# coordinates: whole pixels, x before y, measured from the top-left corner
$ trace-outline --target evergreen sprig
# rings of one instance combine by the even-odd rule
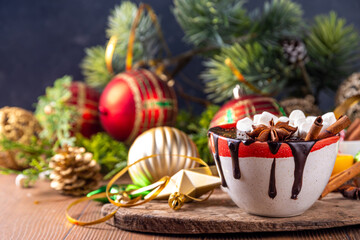
[[[35,115],[38,120],[43,128],[42,132],[40,134],[40,138],[49,141],[53,144],[55,149],[66,144],[70,146],[74,146],[75,138],[71,134],[71,128],[75,126],[78,113],[76,107],[68,104],[67,103],[71,96],[71,93],[69,88],[72,81],[72,78],[68,76],[65,76],[61,78],[56,80],[53,87],[46,87],[46,95],[38,97],[38,102],[36,105]]]
[[[285,80],[291,73],[291,69],[281,58],[281,51],[279,47],[273,46],[264,47],[258,43],[249,43],[245,45],[235,44],[231,47],[223,48],[220,54],[205,62],[206,70],[202,75],[203,79],[205,79],[206,87],[205,91],[209,94],[209,98],[216,102],[220,102],[228,99],[232,97],[234,87],[240,83],[229,67],[225,64],[225,60],[229,58],[235,67],[240,71],[247,81],[256,87],[264,93],[274,94],[280,90],[286,82]],[[244,88],[247,92],[251,92],[251,88],[249,90],[245,84]]]
[[[178,22],[184,31],[185,33],[185,40],[190,43],[194,44],[196,46],[202,46],[215,45],[222,46],[232,41],[236,38],[243,35],[250,28],[250,20],[245,9],[242,7],[245,1],[231,0],[200,0],[196,1],[190,0],[174,0],[174,5],[173,12]]]
[[[94,158],[100,165],[103,173],[107,173],[104,179],[107,179],[122,169],[127,166],[127,161],[128,149],[126,145],[111,138],[106,132],[101,132],[94,135],[89,139],[78,135],[76,145],[84,147],[88,151],[92,153]]]
[[[92,87],[97,89],[101,89],[111,80],[114,75],[109,72],[106,67],[105,56],[105,46],[94,46],[96,47],[87,48],[85,51],[86,55],[81,64],[82,72],[86,79],[87,84]],[[124,69],[124,61],[119,61],[120,68]]]
[[[354,63],[359,64],[360,57],[359,52],[359,45],[360,39],[358,34],[352,25],[346,25],[346,20],[342,18],[338,18],[336,12],[331,12],[327,15],[316,16],[314,25],[310,27],[309,35],[304,39],[307,47],[308,53],[310,60],[307,64],[307,67],[314,83],[317,86],[318,90],[327,87],[333,90],[337,89],[342,79],[347,76],[350,75],[355,68]]]
[[[114,72],[114,74],[110,74],[106,68],[105,57],[105,46],[100,46],[89,48],[85,50],[86,55],[81,64],[82,71],[86,82],[92,87],[99,89],[103,89],[115,74],[122,72],[125,70],[125,61],[131,27],[137,12],[138,8],[134,3],[127,1],[123,1],[120,6],[115,6],[108,19],[108,27],[106,31],[106,34],[108,38],[115,36],[117,37],[117,43],[112,60],[112,65]],[[141,18],[138,26],[136,30],[136,37],[134,42],[133,55],[133,61],[136,62],[142,60],[146,61],[150,59],[154,59],[159,53],[161,48],[159,39],[154,25],[150,17],[147,13],[144,13]]]
[[[28,186],[35,182],[38,178],[40,173],[49,170],[49,165],[50,158],[56,153],[52,148],[53,147],[51,143],[45,139],[39,139],[34,136],[31,139],[29,144],[22,144],[18,142],[10,140],[3,136],[0,140],[0,145],[3,151],[9,151],[18,152],[15,157],[22,160],[28,168],[22,171],[5,168],[0,168],[0,174],[24,174],[26,177],[24,186]]]
[[[220,108],[219,106],[215,105],[210,105],[198,116],[193,116],[189,111],[181,110],[178,114],[176,122],[176,127],[181,130],[188,134],[193,141],[197,147],[200,156],[205,162],[209,164],[213,163],[213,158],[208,145],[208,140],[207,135],[210,123],[214,116]]]
[[[264,44],[278,44],[280,39],[289,38],[296,38],[301,35],[304,26],[302,17],[303,13],[302,9],[300,5],[289,0],[274,0],[271,2],[265,2],[264,6],[262,11],[258,9],[254,10],[251,14],[253,20],[251,32],[254,36],[254,40],[258,41]]]

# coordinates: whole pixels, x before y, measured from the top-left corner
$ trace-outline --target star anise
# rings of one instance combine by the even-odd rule
[[[253,131],[249,133],[247,133],[249,137],[250,137],[255,140],[260,141],[283,141],[289,139],[297,130],[297,126],[296,128],[289,125],[289,122],[279,122],[275,124],[273,120],[270,121],[270,126],[267,126],[262,124],[257,126],[253,126]]]

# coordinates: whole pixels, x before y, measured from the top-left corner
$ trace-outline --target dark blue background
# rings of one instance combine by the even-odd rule
[[[19,106],[28,109],[32,109],[32,104],[37,101],[38,96],[44,94],[45,87],[52,84],[55,79],[66,74],[71,75],[77,80],[83,79],[79,65],[84,56],[84,48],[105,43],[105,29],[107,22],[107,18],[113,6],[120,3],[120,1],[106,0],[59,0],[55,1],[43,0],[0,0],[0,105]],[[360,0],[348,0],[344,1],[336,0],[297,0],[303,7],[306,19],[311,20],[314,15],[327,13],[331,10],[335,10],[341,17],[347,18],[348,22],[353,24],[360,30]],[[177,24],[170,10],[173,1],[167,0],[142,1],[148,3],[153,7],[157,14],[161,16],[163,31],[173,54],[177,54],[191,48],[182,41],[183,33],[181,29]],[[185,73],[200,84],[198,76],[202,69],[201,59],[195,59],[185,68]],[[333,95],[324,96],[321,106],[324,111],[331,107]],[[256,0],[251,0],[246,6],[250,9],[263,5],[264,1]],[[189,94],[203,96],[201,91],[185,86]]]

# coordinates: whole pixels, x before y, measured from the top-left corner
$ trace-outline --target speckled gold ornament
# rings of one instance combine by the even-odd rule
[[[22,144],[29,144],[33,136],[37,137],[41,130],[41,126],[35,117],[32,112],[16,107],[4,107],[0,109],[0,138],[5,137],[10,140],[15,141]],[[16,159],[16,151],[0,151],[0,166],[2,167],[19,170],[23,169],[27,167],[26,163],[21,159]]]
[[[336,94],[335,101],[336,106],[338,106],[342,103],[347,99],[354,96],[360,95],[360,72],[358,73],[354,73],[350,76],[342,83],[338,89]],[[345,113],[352,121],[357,118],[360,118],[360,103],[359,103],[352,105]]]

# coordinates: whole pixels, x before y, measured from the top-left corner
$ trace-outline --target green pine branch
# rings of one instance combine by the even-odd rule
[[[235,44],[232,46],[227,48],[223,48],[220,54],[205,62],[206,70],[202,75],[206,85],[205,91],[208,93],[209,98],[216,102],[220,102],[232,98],[233,89],[237,84],[241,84],[229,67],[225,64],[225,60],[229,57],[233,64],[239,70],[247,81],[259,89],[264,93],[273,94],[279,92],[286,83],[287,76],[290,75],[291,70],[281,58],[281,50],[277,47],[267,46],[269,47],[264,47],[257,43],[243,45]],[[246,92],[251,93],[251,90],[244,83],[243,86]]]
[[[251,15],[253,20],[252,25],[251,33],[255,36],[254,40],[258,41],[264,44],[271,44],[275,45],[285,38],[297,38],[302,35],[302,30],[304,26],[302,17],[303,13],[302,9],[300,5],[289,0],[274,0],[270,2],[265,2],[262,12],[257,8]]]
[[[126,167],[127,163],[128,148],[124,143],[116,141],[105,132],[101,132],[94,135],[89,139],[79,135],[77,137],[76,145],[84,147],[87,151],[93,153],[93,158],[100,164],[103,173],[108,173],[105,177],[107,179],[125,167]]]
[[[196,46],[206,46],[213,45],[222,46],[227,43],[233,41],[238,37],[243,35],[249,28],[250,20],[245,9],[242,7],[245,1],[231,0],[200,0],[196,1],[190,0],[174,0],[174,5],[173,12],[179,24],[185,32],[185,40],[190,43],[194,44]]]
[[[211,121],[220,108],[219,106],[215,105],[210,105],[198,116],[194,116],[188,111],[181,110],[178,114],[176,121],[176,128],[181,130],[188,134],[193,141],[197,147],[201,159],[202,159],[209,164],[213,163],[213,156],[209,150],[208,141],[207,135],[210,124]]]
[[[100,90],[113,78],[114,74],[112,74],[107,70],[105,60],[105,46],[94,46],[96,47],[87,48],[85,51],[86,55],[81,64],[82,72],[88,85],[92,87]],[[124,62],[119,60],[120,69],[124,69]],[[118,56],[118,54],[115,55]],[[124,53],[123,56],[124,58]]]
[[[331,89],[336,90],[344,77],[346,77],[356,70],[354,63],[359,63],[360,57],[359,53],[360,48],[359,44],[360,40],[359,35],[352,25],[346,25],[346,20],[342,18],[338,18],[336,12],[331,12],[327,15],[322,15],[315,17],[315,21],[314,25],[310,27],[309,34],[305,39],[306,44],[310,60],[306,65],[310,75],[312,76],[312,80],[319,90],[326,87]]]
[[[122,72],[125,70],[125,62],[131,27],[137,12],[139,8],[134,3],[127,1],[123,1],[120,6],[115,6],[108,19],[108,27],[106,31],[107,38],[114,36],[118,37],[117,43],[112,60],[112,65],[114,72],[114,74],[110,74],[106,68],[105,57],[105,53],[106,45],[89,48],[85,50],[86,55],[81,64],[82,71],[86,82],[89,86],[102,90],[115,74]],[[136,31],[136,36],[133,49],[133,63],[142,60],[146,61],[158,57],[161,47],[155,26],[147,13],[142,15],[142,16]]]
[[[71,98],[71,93],[69,88],[72,81],[72,78],[68,76],[65,76],[56,80],[53,87],[46,87],[46,95],[38,97],[38,102],[36,105],[35,115],[38,120],[43,128],[42,132],[40,134],[40,138],[51,142],[54,146],[56,148],[65,144],[70,145],[70,146],[74,145],[75,139],[72,135],[71,132],[72,127],[76,124],[76,120],[78,115],[77,108],[66,103]]]

